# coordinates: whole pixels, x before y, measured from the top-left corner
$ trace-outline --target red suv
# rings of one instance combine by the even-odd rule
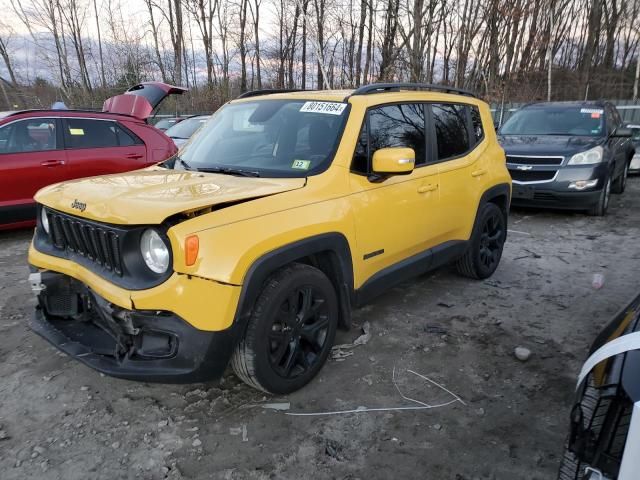
[[[162,132],[147,123],[149,117],[167,95],[184,93],[186,89],[156,82],[148,82],[130,88],[125,94],[106,99],[102,112],[71,110],[31,110],[0,113],[0,230],[30,226],[35,224],[35,205],[33,196],[40,188],[55,183],[78,178],[134,170],[162,161],[176,153],[177,149],[172,140]]]

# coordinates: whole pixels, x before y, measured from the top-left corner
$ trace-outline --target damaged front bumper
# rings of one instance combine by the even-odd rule
[[[168,383],[186,383],[216,380],[222,376],[232,354],[236,336],[234,327],[218,331],[199,330],[174,313],[160,310],[129,310],[111,303],[79,281],[67,275],[51,271],[38,271],[29,276],[31,287],[39,300],[31,322],[31,328],[42,337],[70,356],[95,369],[108,375],[131,380]]]

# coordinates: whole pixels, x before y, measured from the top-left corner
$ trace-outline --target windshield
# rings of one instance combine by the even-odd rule
[[[176,124],[179,121],[176,119],[164,119],[157,121],[154,126],[159,129],[161,130],[165,130]]]
[[[229,104],[218,111],[214,116],[180,153],[180,160],[174,165],[203,170],[228,168],[253,171],[262,176],[300,177],[320,171],[330,162],[339,141],[339,137],[348,114],[346,103],[284,100],[262,100]],[[172,128],[179,128],[186,121]]]
[[[535,106],[522,109],[515,113],[502,127],[499,132],[502,135],[556,135],[579,136],[599,136],[603,134],[604,128],[604,110],[597,107],[585,108],[581,107],[543,106]]]
[[[203,117],[197,117],[184,120],[174,125],[166,130],[165,134],[172,138],[188,139],[211,117],[205,116]]]

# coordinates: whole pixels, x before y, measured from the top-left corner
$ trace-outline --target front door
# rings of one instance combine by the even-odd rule
[[[428,225],[439,221],[439,184],[438,167],[428,163],[425,133],[425,109],[423,104],[396,104],[371,108],[367,114],[367,119],[362,128],[355,154],[350,177],[356,230],[356,249],[354,256],[356,289],[377,273],[412,257],[426,253],[434,243]],[[416,167],[411,174],[392,176],[380,181],[373,181],[367,176],[371,172],[372,156],[378,148],[403,147],[414,149],[416,156]]]
[[[46,186],[62,181],[66,178],[67,167],[65,152],[61,147],[60,122],[53,118],[27,118],[8,123],[0,128],[0,173],[2,180],[0,191],[0,224],[24,222],[35,219],[35,204],[33,197],[38,190]]]

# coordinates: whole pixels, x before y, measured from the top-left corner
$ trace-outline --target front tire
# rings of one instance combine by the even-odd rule
[[[495,203],[487,203],[482,206],[476,221],[469,246],[463,257],[459,259],[456,266],[459,273],[464,276],[475,279],[484,279],[490,277],[498,267],[506,238],[506,227],[507,223],[505,214]]]
[[[232,367],[236,375],[247,384],[257,389],[274,394],[288,394],[301,388],[316,376],[326,361],[334,341],[338,322],[338,299],[332,283],[323,272],[309,265],[294,263],[279,270],[266,281],[251,314],[245,335],[235,350],[231,360]]]
[[[597,204],[588,211],[589,215],[594,216],[603,216],[606,214],[609,204],[611,189],[612,185],[611,178],[608,176],[605,181],[605,184],[602,190]]]
[[[612,185],[611,189],[612,193],[621,194],[625,191],[626,187],[627,180],[629,168],[629,162],[627,161],[624,166],[623,171],[621,174]]]

